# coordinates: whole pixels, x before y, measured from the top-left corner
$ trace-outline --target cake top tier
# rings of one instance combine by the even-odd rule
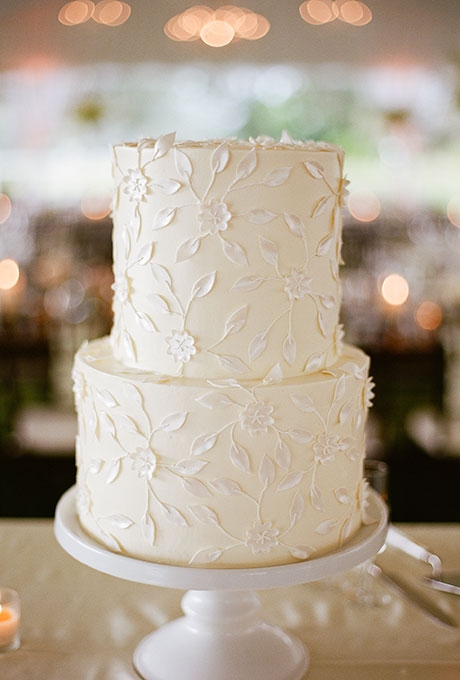
[[[215,379],[226,378],[263,379],[274,372],[278,378],[296,376],[330,366],[340,353],[341,333],[338,318],[340,306],[339,266],[341,239],[341,206],[346,183],[343,179],[343,152],[331,144],[293,141],[285,134],[279,142],[265,136],[243,142],[234,139],[176,143],[175,134],[114,146],[114,178],[116,187],[114,202],[114,324],[111,337],[115,356],[128,366],[167,375]]]

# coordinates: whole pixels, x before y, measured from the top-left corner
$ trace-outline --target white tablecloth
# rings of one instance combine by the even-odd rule
[[[54,538],[52,521],[46,520],[0,520],[0,585],[12,587],[20,593],[22,604],[22,643],[19,650],[0,655],[0,679],[6,680],[136,680],[138,676],[132,666],[132,651],[143,637],[166,622],[181,615],[180,601],[184,592],[128,582],[95,571],[77,562],[63,551]],[[293,631],[308,647],[312,659],[307,680],[460,680],[460,629],[451,629],[437,624],[403,599],[393,594],[388,605],[367,608],[347,600],[340,587],[340,579],[260,592],[263,619]],[[447,569],[460,568],[460,525],[408,525],[400,527],[440,554]],[[379,560],[411,577],[417,585],[430,568],[388,548]],[[421,586],[436,599],[460,622],[460,596],[437,593]]]

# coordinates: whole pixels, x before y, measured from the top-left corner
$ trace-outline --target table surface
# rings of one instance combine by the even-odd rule
[[[133,651],[143,637],[165,623],[181,615],[182,591],[133,583],[97,572],[71,558],[55,541],[52,520],[0,520],[0,584],[16,589],[22,598],[21,649],[0,656],[0,678],[6,680],[139,680],[132,666]],[[387,604],[370,608],[349,600],[345,586],[352,576],[350,572],[326,581],[260,591],[263,618],[295,633],[308,647],[312,659],[307,680],[460,680],[460,596],[432,591],[422,584],[422,576],[430,574],[430,568],[388,547],[378,558],[380,564],[400,573],[437,602],[458,621],[459,628],[450,628],[436,623],[404,598],[392,593]],[[399,527],[440,555],[446,569],[460,569],[460,524],[413,524]],[[383,585],[376,583],[374,587],[387,594]]]

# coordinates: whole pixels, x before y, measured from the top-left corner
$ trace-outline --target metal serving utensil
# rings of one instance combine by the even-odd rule
[[[406,554],[426,563],[431,566],[432,572],[430,576],[424,577],[424,582],[434,589],[455,594],[460,595],[460,572],[443,571],[442,564],[440,557],[415,541],[399,530],[390,524],[386,541],[387,545],[400,549]]]

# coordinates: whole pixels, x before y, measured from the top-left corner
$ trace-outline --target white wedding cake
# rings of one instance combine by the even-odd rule
[[[347,183],[343,178],[343,151],[326,143],[296,142],[284,135],[280,142],[267,138],[179,143],[173,134],[114,147],[113,167],[116,188],[113,205],[114,321],[111,336],[86,343],[77,354],[73,373],[79,425],[77,448],[78,515],[84,530],[111,550],[150,561],[200,567],[245,567],[281,564],[314,557],[343,545],[365,521],[367,487],[362,474],[365,423],[372,396],[368,357],[357,348],[343,344],[339,320],[340,294],[341,207]]]

